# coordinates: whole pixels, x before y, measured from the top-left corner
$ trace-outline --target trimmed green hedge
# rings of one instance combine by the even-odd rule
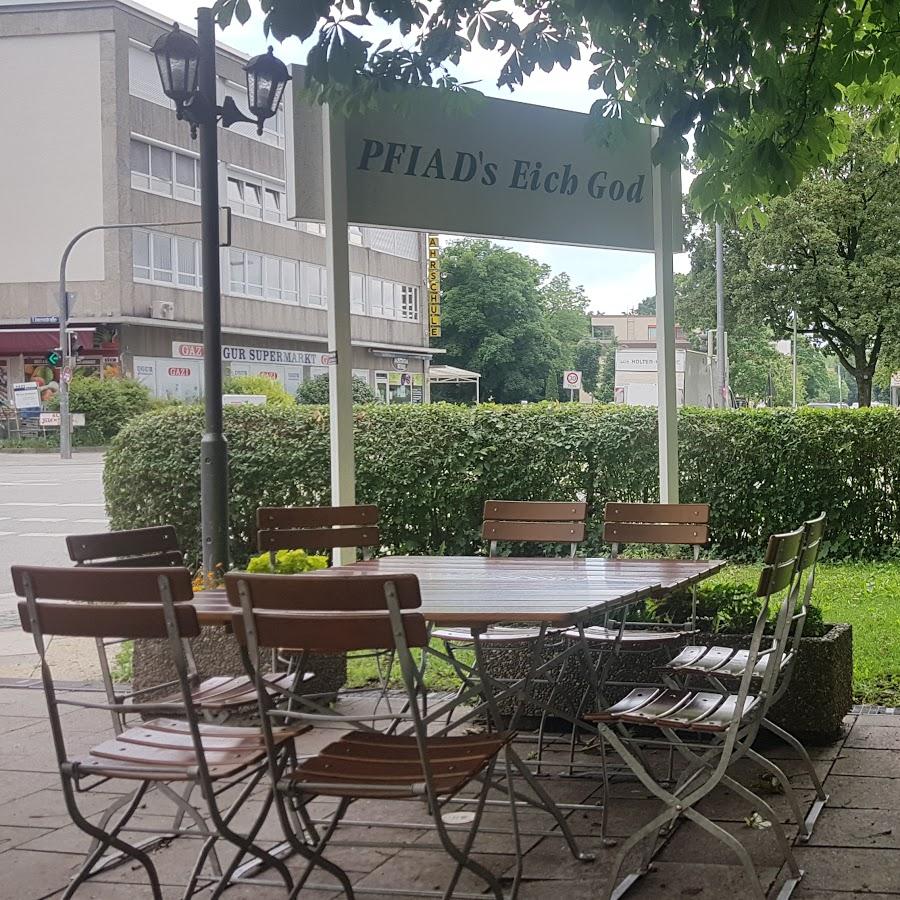
[[[603,504],[609,500],[655,501],[657,494],[657,438],[655,409],[551,403],[525,406],[377,405],[356,407],[357,500],[381,507],[383,541],[395,553],[471,554],[478,546],[482,504],[486,498],[567,500],[583,494],[591,504],[586,553],[600,552]],[[736,560],[758,557],[769,533],[790,527],[823,509],[828,515],[831,554],[875,559],[890,554],[900,539],[900,413],[883,408],[870,410],[683,410],[680,414],[682,500],[710,502],[715,552]],[[226,407],[225,418],[230,458],[232,549],[236,563],[244,563],[254,549],[253,521],[257,506],[329,503],[328,415],[322,407],[275,408]],[[131,421],[117,436],[106,458],[105,489],[112,528],[126,528],[171,522],[189,553],[199,546],[199,446],[203,410],[193,406],[155,411]]]

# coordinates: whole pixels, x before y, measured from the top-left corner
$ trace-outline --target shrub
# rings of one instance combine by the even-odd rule
[[[127,421],[151,409],[151,398],[149,390],[139,382],[126,378],[111,378],[101,379],[91,376],[75,376],[69,386],[69,396],[70,412],[85,414],[85,426],[74,429],[74,442],[79,445],[105,444],[115,437]],[[58,394],[48,408],[58,409]]]
[[[281,384],[265,376],[242,375],[225,378],[223,382],[223,393],[228,394],[253,395],[265,395],[267,405],[294,406],[294,401]]]
[[[606,552],[600,537],[605,501],[654,501],[658,497],[656,411],[637,407],[566,404],[516,406],[376,405],[355,408],[357,498],[380,506],[382,543],[394,553],[470,554],[482,547],[479,534],[483,502],[489,498],[566,500],[583,495],[590,505],[584,553]],[[900,482],[900,413],[888,408],[864,410],[682,410],[679,417],[681,442],[681,500],[711,503],[712,552],[734,559],[758,558],[769,534],[787,529],[824,510],[828,517],[827,537],[831,555],[876,558],[891,554],[900,539],[900,497],[893,486]],[[255,511],[259,506],[318,505],[329,503],[328,417],[320,407],[265,407],[227,407],[224,422],[229,445],[232,549],[235,562],[244,563],[255,545]],[[108,452],[104,485],[113,528],[127,528],[168,522],[176,526],[183,547],[199,548],[199,446],[203,417],[201,408],[185,406],[151,412],[127,424]]]
[[[329,404],[329,377],[326,373],[308,380],[300,385],[296,394],[296,399],[298,404],[321,405]],[[357,376],[352,376],[352,395],[354,404],[364,404],[380,402],[379,396],[363,379]]]
[[[278,550],[275,555],[275,564],[273,568],[269,552],[252,557],[247,564],[247,571],[253,573],[296,574],[327,568],[328,558],[322,555],[311,555],[301,549],[295,550]]]

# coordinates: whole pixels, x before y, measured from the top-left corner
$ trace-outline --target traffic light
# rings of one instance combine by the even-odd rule
[[[46,360],[49,365],[53,367],[59,366],[62,361],[63,357],[62,351],[57,348],[47,352],[46,356]]]

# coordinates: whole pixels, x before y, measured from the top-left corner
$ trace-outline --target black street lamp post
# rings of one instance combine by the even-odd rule
[[[220,120],[225,128],[239,122],[255,123],[260,135],[265,120],[275,115],[289,76],[286,66],[269,52],[251,59],[246,66],[249,108],[255,119],[242,114],[231,97],[226,97],[220,108],[216,96],[216,49],[213,10],[200,7],[196,41],[175,24],[173,30],[157,39],[152,48],[165,94],[175,102],[177,117],[189,121],[194,138],[199,131],[201,192],[201,254],[203,286],[203,318],[205,427],[201,442],[201,496],[202,552],[204,573],[226,571],[229,562],[228,531],[227,446],[223,430],[221,308],[217,127]]]

